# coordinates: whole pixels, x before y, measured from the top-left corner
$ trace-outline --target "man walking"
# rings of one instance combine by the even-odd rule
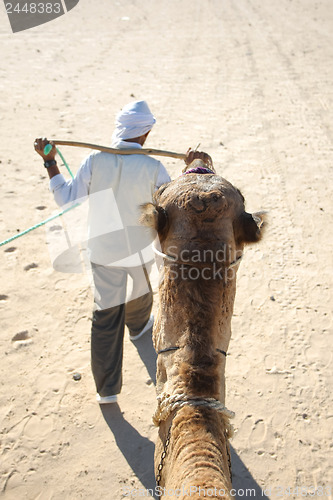
[[[44,146],[50,142],[46,139],[37,138],[34,144],[36,152],[42,157],[50,178],[50,188],[58,205],[62,206],[89,195],[89,226],[88,247],[95,287],[93,316],[91,334],[91,364],[97,391],[97,400],[100,404],[116,402],[122,386],[122,367],[124,327],[128,327],[131,340],[136,340],[152,328],[154,319],[151,314],[152,296],[147,269],[152,264],[152,255],[150,251],[151,235],[138,223],[140,205],[152,201],[153,192],[170,179],[165,167],[158,161],[146,155],[115,155],[101,152],[93,153],[82,163],[74,179],[67,182],[59,170],[55,159],[56,149],[54,144],[48,155],[44,155]],[[117,116],[115,130],[112,137],[112,147],[120,149],[142,148],[152,127],[156,121],[145,101],[139,101],[128,104]],[[127,280],[129,275],[133,281],[132,299],[126,303]]]

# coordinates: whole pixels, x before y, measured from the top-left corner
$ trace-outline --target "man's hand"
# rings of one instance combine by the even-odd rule
[[[44,163],[49,162],[55,159],[56,151],[57,153],[55,144],[51,141],[49,141],[45,138],[37,138],[34,143],[34,147],[36,152],[43,158]],[[48,166],[47,171],[50,179],[59,174],[60,174],[60,172],[56,163],[54,165]],[[53,147],[47,155],[44,154],[44,149],[47,144],[49,144]]]
[[[206,153],[193,150],[191,148],[187,151],[185,160],[186,165],[188,165],[194,161],[196,159],[201,159],[208,167],[212,167],[213,166],[213,162],[211,156]]]
[[[43,158],[44,162],[46,161],[50,161],[55,159],[56,152],[56,148],[55,144],[51,141],[49,141],[45,138],[36,138],[34,142],[34,147],[36,152]],[[50,144],[52,147],[51,151],[46,155],[44,153],[44,149],[47,144]]]

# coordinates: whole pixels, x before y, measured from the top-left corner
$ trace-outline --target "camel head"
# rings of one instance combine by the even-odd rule
[[[244,198],[239,190],[226,180],[215,174],[198,174],[192,173],[183,175],[175,180],[163,185],[155,194],[153,204],[149,203],[143,206],[143,214],[140,222],[157,232],[163,253],[186,260],[200,261],[200,250],[203,258],[213,256],[212,252],[202,252],[206,250],[220,251],[218,257],[226,264],[230,264],[233,259],[240,256],[245,244],[257,242],[261,239],[264,225],[264,214],[260,212],[251,214],[245,211]],[[187,169],[206,167],[201,160],[195,160]]]
[[[245,244],[257,243],[261,239],[264,225],[264,217],[262,213],[251,214],[245,211],[244,198],[240,191],[225,179],[212,173],[187,173],[164,185],[155,193],[154,202],[144,205],[141,222],[156,232],[160,243],[159,252],[163,259],[164,276],[161,280],[159,314],[154,328],[153,339],[157,352],[171,344],[182,347],[181,352],[170,355],[160,356],[158,362],[157,391],[175,391],[180,385],[188,391],[224,399],[224,372],[225,360],[216,350],[227,351],[231,333],[231,319],[236,286],[236,273]],[[187,168],[196,171],[206,167],[201,160],[196,160]],[[171,377],[175,382],[170,385]]]

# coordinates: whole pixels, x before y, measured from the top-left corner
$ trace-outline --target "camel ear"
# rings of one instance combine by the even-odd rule
[[[237,243],[251,243],[258,242],[262,237],[264,229],[266,225],[266,212],[258,212],[251,214],[244,211],[239,217],[236,222],[235,227],[235,236]]]
[[[141,212],[142,214],[140,218],[140,223],[157,231],[159,236],[163,235],[167,232],[168,226],[168,218],[167,213],[163,208],[152,203],[148,203],[141,206]]]

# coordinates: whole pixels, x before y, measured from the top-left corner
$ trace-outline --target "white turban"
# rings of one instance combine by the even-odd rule
[[[112,142],[115,143],[122,140],[131,139],[144,135],[149,131],[150,131],[156,121],[145,101],[137,101],[126,105],[117,116],[115,121],[116,127],[112,136]]]

